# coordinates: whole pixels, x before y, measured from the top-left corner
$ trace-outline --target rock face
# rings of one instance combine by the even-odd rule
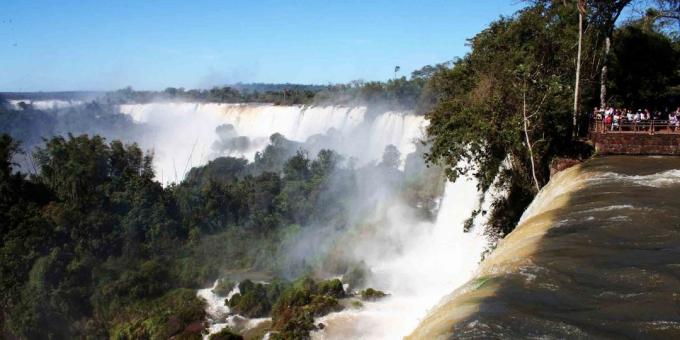
[[[556,158],[551,162],[550,167],[550,178],[554,177],[558,173],[571,167],[581,163],[583,161],[579,159],[569,158]]]
[[[645,157],[614,156],[595,159],[568,169],[556,175],[526,211],[519,225],[482,264],[476,277],[443,301],[419,326],[411,335],[411,339],[478,338],[680,338],[680,208],[680,157]]]

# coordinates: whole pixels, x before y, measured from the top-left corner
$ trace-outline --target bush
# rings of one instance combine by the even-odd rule
[[[209,340],[244,340],[243,336],[240,335],[233,332],[229,327],[225,327],[225,328],[220,331],[220,332],[210,335]]]
[[[191,332],[187,329],[189,325],[201,325],[205,316],[204,302],[197,297],[194,290],[186,289],[176,289],[156,299],[150,300],[143,300],[127,306],[117,312],[110,322],[111,339],[166,339],[181,334],[183,338],[196,338],[189,333],[196,333],[199,339],[202,326]]]
[[[284,292],[276,303],[272,313],[272,319],[273,323],[272,330],[279,332],[274,335],[273,339],[304,339],[309,338],[309,332],[317,328],[314,323],[314,317],[319,317],[329,313],[339,311],[344,308],[339,303],[337,298],[346,296],[342,287],[342,282],[336,279],[324,281],[317,283],[310,278],[304,278],[297,281]]]
[[[271,310],[271,303],[267,297],[267,292],[263,285],[254,283],[248,279],[239,284],[240,293],[235,294],[229,301],[228,303],[233,312],[251,318],[263,317],[268,315]]]
[[[381,291],[373,289],[374,288],[368,288],[360,292],[360,294],[362,299],[371,301],[379,299],[385,297],[387,294]]]
[[[318,292],[316,293],[323,295],[331,296],[337,298],[341,298],[345,297],[345,293],[342,282],[338,279],[333,279],[331,280],[323,281],[319,283],[317,288]]]

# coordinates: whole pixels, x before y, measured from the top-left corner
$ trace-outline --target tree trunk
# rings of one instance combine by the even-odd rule
[[[600,83],[601,81],[600,98],[600,107],[603,109],[607,107],[607,88],[606,84],[607,80],[607,67],[610,51],[611,39],[608,35],[605,40],[605,51],[603,59],[603,65],[601,71],[601,76]]]
[[[579,32],[578,41],[577,60],[576,64],[575,87],[574,92],[573,115],[573,133],[574,137],[578,137],[579,133],[578,117],[579,101],[580,80],[581,62],[582,46],[583,28],[583,13],[579,5]]]
[[[524,132],[528,150],[529,152],[531,168],[533,180],[537,191],[541,189],[540,188],[537,177],[536,172],[533,153],[529,135],[528,130],[528,124],[526,100],[526,89],[523,93],[523,120]]]

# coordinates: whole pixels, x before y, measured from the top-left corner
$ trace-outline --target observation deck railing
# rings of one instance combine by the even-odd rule
[[[673,123],[668,120],[655,120],[633,121],[623,120],[616,123],[606,123],[601,120],[595,119],[591,121],[590,132],[601,133],[643,134],[680,134],[680,127],[677,123]]]

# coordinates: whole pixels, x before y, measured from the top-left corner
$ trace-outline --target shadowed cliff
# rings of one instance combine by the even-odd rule
[[[546,186],[525,213],[517,229],[506,238],[492,255],[484,261],[476,277],[444,300],[419,326],[410,337],[414,339],[459,338],[524,338],[531,337],[554,338],[680,338],[680,157],[633,157],[619,156],[594,159],[560,173]]]

